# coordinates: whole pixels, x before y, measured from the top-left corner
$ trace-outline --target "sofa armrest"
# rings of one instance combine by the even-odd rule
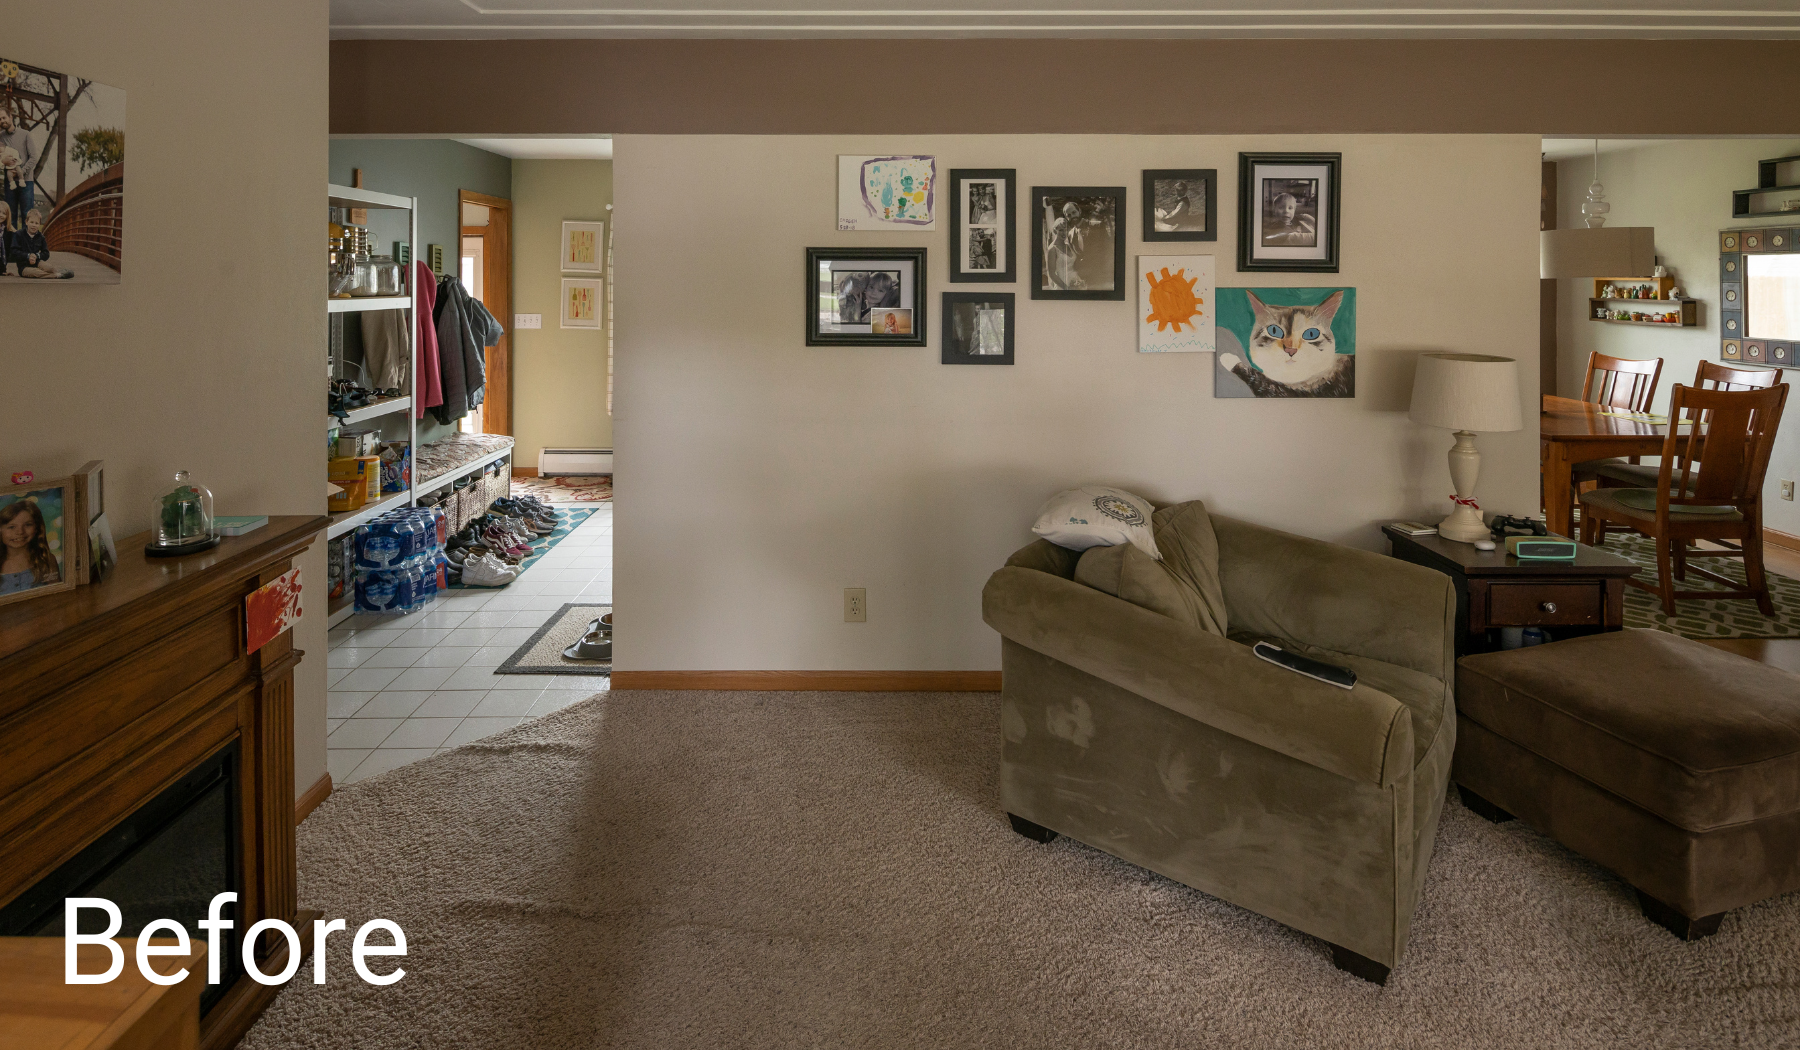
[[[1456,589],[1444,573],[1377,553],[1294,535],[1247,522],[1213,515],[1221,575],[1232,630],[1291,639],[1320,648],[1369,658],[1422,672],[1450,685],[1455,673]]]
[[[1386,786],[1411,773],[1413,765],[1412,721],[1409,710],[1395,698],[1360,683],[1348,692],[1285,670],[1254,657],[1250,648],[1066,579],[1023,567],[1004,567],[991,576],[983,591],[983,619],[1005,637],[1200,722],[1305,763],[1357,781]]]

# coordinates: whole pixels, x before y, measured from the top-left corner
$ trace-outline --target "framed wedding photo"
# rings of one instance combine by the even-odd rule
[[[1142,171],[1142,240],[1147,241],[1216,241],[1216,169],[1152,169]]]
[[[1246,271],[1309,272],[1338,272],[1341,186],[1341,153],[1240,153],[1238,270]]]
[[[971,292],[947,292],[942,295],[942,316],[941,363],[946,364],[983,364],[1010,365],[1014,363],[1014,331],[1015,295],[1011,293]]]
[[[0,489],[0,604],[61,592],[87,583],[87,548],[86,479],[64,478],[31,482]]]
[[[949,280],[954,283],[972,282],[1013,283],[1017,281],[1015,220],[1016,212],[1016,169],[953,169],[949,172],[951,193],[951,263]]]
[[[807,248],[806,253],[806,346],[926,346],[926,248]]]
[[[1032,268],[1030,278],[1030,297],[1035,300],[1125,300],[1125,237],[1120,225],[1125,215],[1126,187],[1034,187],[1032,191]]]

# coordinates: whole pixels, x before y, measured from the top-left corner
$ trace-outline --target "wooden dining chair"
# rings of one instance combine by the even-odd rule
[[[1648,413],[1653,402],[1663,363],[1662,359],[1626,359],[1590,351],[1585,374],[1581,401],[1630,412]],[[1573,493],[1578,502],[1581,492],[1605,484],[1605,469],[1614,466],[1637,466],[1640,456],[1609,458],[1577,462],[1570,471]]]
[[[1698,364],[1694,386],[1700,389],[1735,391],[1771,388],[1781,381],[1783,373],[1780,368],[1743,368],[1702,360]],[[1616,458],[1592,461],[1580,465],[1591,465],[1601,487],[1650,487],[1656,484],[1660,468],[1658,464],[1643,464],[1634,459]]]
[[[1654,488],[1598,488],[1581,494],[1583,541],[1594,544],[1604,526],[1616,523],[1653,539],[1659,574],[1654,588],[1632,577],[1625,582],[1659,594],[1665,615],[1674,616],[1676,599],[1750,598],[1765,616],[1774,615],[1762,559],[1762,487],[1788,390],[1786,383],[1764,389],[1705,390],[1677,384],[1672,390],[1669,427]],[[1739,557],[1745,565],[1746,585],[1687,563],[1694,557]],[[1728,589],[1676,591],[1675,582],[1691,572]],[[1719,549],[1688,550],[1690,545],[1703,539],[1719,544]]]

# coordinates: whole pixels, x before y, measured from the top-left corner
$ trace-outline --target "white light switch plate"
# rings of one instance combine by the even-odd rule
[[[515,315],[514,329],[542,329],[542,315],[538,313],[520,313]]]

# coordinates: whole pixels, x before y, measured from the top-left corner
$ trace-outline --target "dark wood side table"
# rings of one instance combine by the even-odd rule
[[[1382,527],[1391,544],[1394,557],[1443,572],[1454,580],[1458,597],[1458,656],[1499,648],[1493,628],[1542,626],[1563,637],[1622,628],[1625,579],[1641,570],[1634,562],[1600,549],[1580,544],[1576,558],[1570,561],[1524,561],[1506,554],[1503,546],[1493,551],[1480,551],[1470,544],[1447,540],[1436,535],[1408,536],[1388,524]]]

